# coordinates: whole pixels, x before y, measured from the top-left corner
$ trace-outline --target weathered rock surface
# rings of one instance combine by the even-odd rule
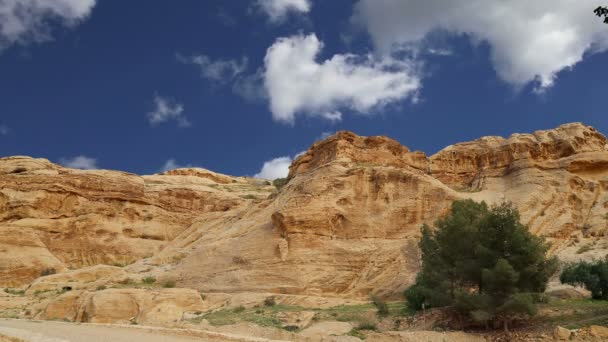
[[[203,169],[182,169],[144,177],[113,171],[80,171],[63,168],[45,160],[17,157],[0,159],[0,282],[23,284],[37,277],[42,269],[52,267],[58,271],[103,263],[138,261],[124,269],[140,278],[149,274],[159,279],[175,279],[179,287],[193,288],[209,294],[264,293],[357,299],[366,299],[369,293],[399,297],[402,291],[414,278],[419,266],[417,243],[420,226],[446,214],[453,200],[468,198],[495,203],[511,200],[519,209],[523,220],[534,233],[546,236],[553,245],[552,252],[569,261],[581,258],[603,257],[608,246],[600,237],[608,234],[608,150],[606,138],[593,128],[580,124],[566,124],[555,129],[527,134],[515,134],[508,138],[488,137],[451,146],[430,157],[421,152],[414,152],[388,137],[362,137],[350,132],[340,132],[314,145],[291,164],[288,184],[272,196],[269,182],[221,175]]]
[[[250,202],[245,195],[267,197],[272,187],[258,180],[220,175],[201,169],[189,169],[175,170],[162,175],[142,176],[121,172],[100,170],[86,171],[65,168],[43,159],[35,159],[27,157],[0,158],[0,286],[15,286],[27,283],[40,276],[42,271],[50,269],[60,272],[68,269],[99,264],[125,264],[153,255],[190,225],[201,214],[207,212],[223,212]]]
[[[188,251],[179,264],[169,272],[181,285],[211,292],[267,292],[364,298],[372,291],[387,296],[398,296],[413,279],[418,268],[416,244],[420,226],[446,214],[453,199],[470,198],[495,203],[511,200],[520,210],[522,219],[534,233],[546,236],[553,245],[552,251],[566,260],[602,256],[608,246],[594,240],[608,232],[608,221],[605,216],[608,205],[608,154],[605,137],[592,128],[581,124],[567,124],[552,130],[514,135],[508,138],[490,137],[451,146],[430,157],[414,152],[387,137],[361,137],[349,132],[340,132],[314,145],[292,163],[288,182],[277,195],[257,205],[224,213],[206,214],[174,240],[158,256]],[[590,252],[581,255],[576,252],[585,244],[595,244]]]
[[[158,325],[180,321],[184,313],[200,311],[204,308],[201,297],[197,291],[189,289],[157,289],[153,290],[141,289],[109,289],[95,292],[81,291],[70,291],[60,296],[49,304],[38,318],[45,319],[53,319],[94,323],[132,323]]]

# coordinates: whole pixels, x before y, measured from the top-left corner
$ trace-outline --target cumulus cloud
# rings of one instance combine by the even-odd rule
[[[312,6],[310,0],[257,0],[257,5],[263,12],[267,14],[271,22],[282,22],[286,18],[289,13],[306,13],[310,12]]]
[[[573,67],[582,60],[586,52],[596,52],[608,50],[608,31],[602,23],[592,19],[591,6],[578,0],[515,0],[503,1],[471,0],[466,2],[445,0],[360,0],[356,5],[354,19],[365,27],[369,32],[377,49],[386,54],[413,45],[421,44],[431,33],[442,31],[454,34],[467,34],[474,43],[487,42],[491,49],[491,59],[498,76],[503,80],[519,88],[531,82],[535,83],[537,91],[552,86],[559,71]]]
[[[279,178],[286,178],[289,172],[289,167],[291,164],[293,158],[286,156],[284,157],[280,157],[267,161],[263,164],[262,169],[253,177],[272,180]]]
[[[169,99],[156,95],[154,99],[155,109],[147,114],[148,119],[151,125],[157,125],[168,121],[173,120],[177,122],[178,126],[183,127],[189,127],[192,125],[188,120],[183,114],[184,109],[183,104],[175,103]]]
[[[88,17],[96,3],[96,0],[0,0],[0,50],[1,50],[15,43],[24,45],[33,42],[42,42],[52,39],[51,32],[51,23],[58,23],[65,26],[74,26]]]
[[[244,57],[240,61],[233,59],[221,60],[223,59],[213,60],[205,55],[197,55],[188,57],[178,54],[176,56],[178,60],[183,63],[196,65],[200,70],[201,77],[220,83],[229,83],[246,70],[248,62],[248,58]]]
[[[64,158],[60,160],[60,164],[66,167],[78,169],[98,169],[97,160],[83,155],[81,155],[71,158]]]
[[[8,135],[8,134],[10,130],[9,130],[8,126],[4,125],[0,125],[0,135]]]
[[[370,55],[360,56],[348,54],[337,54],[327,60],[319,62],[316,59],[323,46],[314,33],[306,36],[300,35],[279,39],[266,51],[264,81],[270,102],[270,108],[275,120],[292,124],[297,113],[313,116],[318,116],[335,121],[341,119],[340,108],[347,108],[356,112],[365,113],[389,103],[415,96],[420,86],[420,81],[416,74],[415,65],[408,61],[397,61],[388,57],[377,59]]]

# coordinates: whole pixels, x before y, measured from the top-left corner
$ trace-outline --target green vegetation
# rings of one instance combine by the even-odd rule
[[[591,262],[584,261],[569,265],[565,268],[560,277],[560,282],[576,286],[583,286],[592,293],[592,298],[595,299],[608,300],[608,256],[605,259]]]
[[[176,282],[173,280],[167,280],[163,282],[162,287],[165,288],[174,288],[176,286]]]
[[[289,181],[289,179],[287,178],[278,178],[274,180],[273,180],[272,184],[278,189],[276,190],[281,190],[283,186],[285,186]]]
[[[40,274],[41,277],[56,274],[56,272],[57,274],[56,269],[52,268],[45,268],[47,269],[43,269]]]
[[[272,297],[267,297],[264,301],[264,305],[270,307],[275,306],[276,304],[276,302],[275,297],[274,297],[270,296]]]
[[[462,318],[471,323],[481,324],[487,327],[489,323],[500,323],[506,331],[511,321],[518,319],[529,318],[538,312],[536,305],[545,289],[549,278],[557,270],[557,259],[547,257],[548,246],[542,238],[532,235],[520,221],[518,211],[509,204],[503,204],[489,208],[484,202],[478,203],[471,200],[454,201],[450,216],[436,220],[434,232],[426,224],[422,229],[422,236],[419,244],[422,254],[422,271],[417,275],[416,283],[405,292],[409,307],[418,310],[424,307],[450,307]]]
[[[244,199],[249,199],[253,200],[257,199],[257,196],[256,196],[252,194],[246,194],[248,195],[244,195],[240,197]]]
[[[15,289],[5,288],[4,292],[10,294],[14,295],[23,296],[25,294],[25,290],[21,289]]]
[[[104,285],[101,285],[96,288],[97,291],[101,291],[106,289],[108,288]]]
[[[531,323],[535,326],[561,326],[570,329],[577,329],[591,325],[597,325],[608,326],[608,305],[603,301],[588,299],[577,299],[561,300],[553,299],[549,303],[539,305],[539,310],[550,314],[540,315]]]
[[[582,254],[589,251],[593,249],[591,245],[584,245],[579,248],[576,253],[578,254]]]
[[[145,284],[154,284],[156,282],[156,278],[152,276],[148,276],[144,278],[143,277],[142,282]]]
[[[384,317],[388,315],[389,313],[388,305],[381,299],[377,296],[373,295],[370,298],[372,302],[377,309],[377,312],[378,316]]]

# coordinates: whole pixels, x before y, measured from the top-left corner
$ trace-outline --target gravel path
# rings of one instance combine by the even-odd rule
[[[0,319],[0,335],[22,339],[28,342],[144,342],[181,342],[204,341],[217,342],[240,341],[262,342],[270,340],[224,334],[205,332],[191,332],[183,330],[179,333],[172,333],[170,329],[161,329],[142,327],[116,326],[89,324],[81,324],[47,321],[31,321],[4,319]],[[193,335],[191,336],[179,336],[181,335]]]

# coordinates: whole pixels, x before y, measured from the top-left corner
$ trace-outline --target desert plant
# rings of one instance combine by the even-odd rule
[[[101,285],[96,288],[97,291],[101,291],[106,289],[108,288],[104,285]]]
[[[167,280],[163,282],[162,287],[165,288],[174,288],[176,286],[176,282],[173,280]]]
[[[264,301],[264,305],[266,306],[271,307],[276,305],[276,302],[275,297],[271,296],[272,297],[267,297]]]
[[[236,313],[241,313],[245,311],[245,307],[241,305],[242,306],[239,306],[233,309],[233,312]]]
[[[152,284],[156,282],[156,278],[152,276],[147,276],[142,279],[142,282],[145,284]]]
[[[52,268],[45,268],[47,269],[43,269],[40,274],[41,277],[56,274],[56,272],[57,274],[56,269]]]
[[[272,184],[278,189],[276,190],[281,190],[289,181],[289,179],[287,178],[278,178],[274,180],[273,180]]]
[[[382,299],[375,295],[372,295],[370,298],[372,302],[377,309],[377,314],[382,317],[388,315],[389,313],[389,309],[387,304]]]

